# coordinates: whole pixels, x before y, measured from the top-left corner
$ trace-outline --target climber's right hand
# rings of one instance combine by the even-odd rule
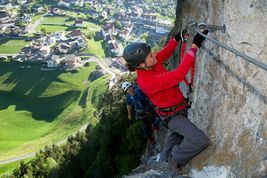
[[[200,48],[202,44],[205,39],[206,38],[202,36],[198,33],[194,36],[193,40],[193,44],[194,44],[199,48]],[[206,35],[207,35],[209,31],[210,30],[205,29],[205,30],[201,32]]]

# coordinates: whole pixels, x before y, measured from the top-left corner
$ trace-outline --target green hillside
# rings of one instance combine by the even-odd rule
[[[95,70],[96,63],[91,63],[89,67],[84,67],[78,72],[74,73],[62,71],[40,71],[40,65],[34,64],[20,64],[8,62],[1,62],[0,65],[0,138],[0,160],[4,160],[13,157],[36,151],[44,145],[59,141],[68,135],[74,132],[84,124],[88,122],[94,108],[91,101],[98,102],[98,98],[107,88],[107,76],[103,76],[93,81],[88,80],[90,73]],[[82,105],[80,100],[84,100]]]

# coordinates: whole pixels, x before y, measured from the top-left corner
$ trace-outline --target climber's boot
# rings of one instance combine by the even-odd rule
[[[183,170],[182,166],[177,163],[173,158],[172,155],[169,160],[169,163],[172,170],[175,176],[182,175],[183,175]]]

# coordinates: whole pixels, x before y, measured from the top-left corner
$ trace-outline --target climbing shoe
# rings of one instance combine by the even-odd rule
[[[175,176],[182,175],[183,175],[183,170],[182,166],[177,163],[173,158],[172,155],[169,160],[169,164]]]

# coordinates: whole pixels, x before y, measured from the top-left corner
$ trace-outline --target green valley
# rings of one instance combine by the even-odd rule
[[[99,101],[98,97],[107,90],[107,76],[105,75],[93,81],[89,81],[90,72],[95,71],[96,63],[90,63],[89,67],[84,67],[77,72],[68,72],[59,70],[53,71],[41,71],[39,64],[21,64],[9,62],[1,62],[0,65],[0,142],[0,160],[3,160],[34,152],[46,145],[60,141],[64,138],[78,130],[81,126],[90,121],[88,119],[94,110],[94,105]],[[84,98],[84,92],[88,92],[88,97]]]

